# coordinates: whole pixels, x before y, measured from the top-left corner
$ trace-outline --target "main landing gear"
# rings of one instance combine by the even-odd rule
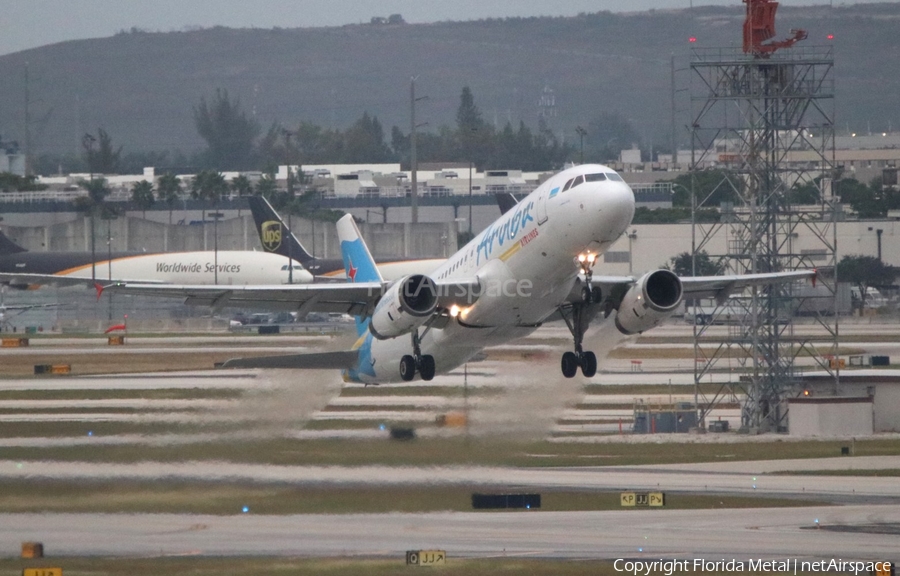
[[[435,358],[431,355],[422,355],[420,347],[420,337],[417,329],[412,332],[413,355],[406,355],[402,356],[399,366],[401,379],[405,381],[411,381],[415,376],[417,370],[424,381],[430,381],[434,378],[436,370]]]
[[[602,294],[600,290],[592,287],[592,271],[596,256],[592,254],[581,254],[577,260],[585,279],[585,285],[582,291],[582,301],[572,305],[571,312],[571,321],[564,311],[560,311],[574,339],[574,352],[570,351],[564,353],[561,360],[561,369],[564,377],[571,378],[575,376],[579,367],[585,377],[591,378],[597,373],[598,364],[596,355],[591,351],[583,351],[583,337],[592,319],[596,315],[602,300]]]

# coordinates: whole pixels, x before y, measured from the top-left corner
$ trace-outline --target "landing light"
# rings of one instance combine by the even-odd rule
[[[578,259],[579,262],[585,262],[586,258],[585,254],[579,254]]]
[[[451,317],[455,318],[459,315],[461,310],[460,309],[458,305],[454,304],[455,305],[452,305],[449,311]]]
[[[593,263],[595,261],[596,257],[596,255],[591,253],[589,253],[587,257],[587,259],[589,263]]]

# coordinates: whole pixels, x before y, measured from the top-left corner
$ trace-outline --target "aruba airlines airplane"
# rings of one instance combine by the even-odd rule
[[[658,325],[674,312],[684,297],[724,297],[748,287],[815,278],[814,270],[748,275],[680,278],[669,270],[653,270],[639,277],[598,276],[592,272],[599,257],[627,230],[635,209],[632,191],[617,173],[604,165],[583,165],[565,170],[550,178],[430,274],[414,274],[392,282],[384,281],[350,215],[337,222],[348,283],[281,286],[162,286],[119,283],[107,288],[124,293],[185,298],[185,304],[289,309],[304,314],[311,311],[348,313],[357,317],[358,339],[351,350],[344,351],[230,360],[225,367],[342,369],[346,381],[369,384],[431,379],[464,363],[486,346],[500,344],[529,334],[545,322],[563,320],[572,332],[573,348],[562,355],[561,368],[565,377],[573,377],[579,369],[589,378],[597,372],[596,354],[583,349],[583,337],[593,317],[616,313],[615,326],[625,334],[641,333]]]

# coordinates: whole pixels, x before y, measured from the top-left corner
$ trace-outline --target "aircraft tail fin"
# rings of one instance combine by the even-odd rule
[[[506,192],[504,193],[496,193],[496,200],[502,216],[514,208],[519,203],[514,194]]]
[[[315,259],[302,245],[287,226],[285,222],[264,197],[260,196],[250,196],[248,201],[262,246],[266,252],[275,253],[298,261],[307,269]]]
[[[362,238],[352,215],[347,214],[337,222],[337,231],[341,248],[341,252],[347,278],[351,283],[362,282],[380,282],[384,281],[367,246]],[[356,319],[357,334],[361,336],[368,330],[368,318],[358,317]]]
[[[26,252],[28,251],[26,249],[18,245],[6,236],[4,232],[0,229],[0,255],[8,255]]]

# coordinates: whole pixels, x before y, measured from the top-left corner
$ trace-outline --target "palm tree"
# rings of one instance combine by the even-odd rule
[[[210,203],[215,207],[219,201],[228,191],[228,185],[224,177],[219,173],[215,171],[205,170],[196,174],[191,186],[191,196],[192,198]],[[204,206],[203,213],[203,219],[205,222],[205,214],[206,210]]]
[[[248,178],[242,174],[241,174],[232,178],[230,185],[231,189],[240,197],[252,195],[252,185]]]
[[[253,192],[253,186],[247,177],[241,174],[232,178],[230,185],[231,190],[236,193],[239,198],[238,209],[238,217],[241,217],[240,199],[245,196],[250,196]]]
[[[216,208],[219,201],[228,191],[229,186],[224,177],[219,172],[213,171],[202,171],[196,175],[192,185],[191,194],[193,198],[212,203],[214,209]],[[215,265],[214,272],[215,284],[218,284],[218,222],[220,214],[216,210],[214,219]],[[204,206],[203,219],[205,224],[205,208]]]
[[[152,183],[146,180],[142,180],[134,183],[131,192],[131,198],[134,203],[142,209],[142,217],[146,220],[146,210],[150,208],[155,203],[154,192],[154,188]]]
[[[167,205],[169,209],[169,224],[171,227],[172,221],[172,215],[174,203],[178,201],[183,193],[183,189],[180,181],[174,174],[166,173],[159,178],[157,192],[159,199]]]

